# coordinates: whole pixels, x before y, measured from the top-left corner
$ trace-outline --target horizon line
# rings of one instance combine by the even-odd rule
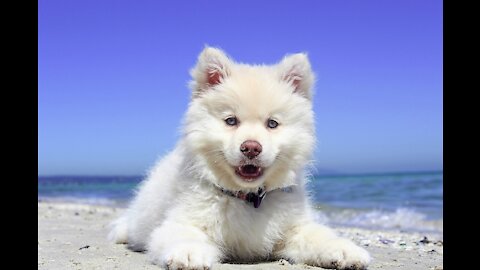
[[[321,173],[311,174],[315,177],[337,177],[360,176],[373,176],[390,175],[413,174],[424,174],[443,173],[443,169],[439,170],[416,170],[394,171],[372,172],[347,173],[340,172],[338,173],[333,172],[325,173]],[[44,177],[104,177],[147,177],[147,174],[53,174],[51,175],[37,175],[37,178]]]

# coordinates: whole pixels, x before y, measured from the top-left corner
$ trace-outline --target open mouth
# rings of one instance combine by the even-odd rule
[[[261,176],[263,171],[262,172],[262,167],[260,167],[253,165],[242,165],[244,166],[240,166],[235,169],[236,174],[240,176],[244,180],[248,182],[254,181],[255,180]]]

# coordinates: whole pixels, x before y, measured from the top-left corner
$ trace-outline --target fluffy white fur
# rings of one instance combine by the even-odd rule
[[[151,171],[123,216],[114,222],[109,237],[117,243],[127,243],[132,250],[146,250],[151,262],[173,269],[208,269],[213,263],[227,260],[252,261],[283,258],[291,261],[328,268],[349,269],[365,269],[370,260],[369,254],[349,240],[338,237],[331,229],[315,223],[306,191],[304,170],[311,156],[315,141],[314,118],[311,101],[314,76],[306,54],[287,55],[279,64],[268,66],[264,65],[252,66],[235,62],[219,49],[207,47],[200,55],[197,64],[192,70],[192,98],[184,119],[182,137],[174,150],[160,161]],[[263,175],[254,181],[249,182],[236,175],[234,168],[246,162],[239,148],[245,140],[255,140],[262,145],[263,150],[253,162],[264,169]],[[260,207],[256,208],[244,201],[221,192],[218,186],[233,191],[255,192],[259,186],[265,186],[268,192]],[[226,125],[225,118],[236,116],[239,122],[236,126]],[[279,122],[278,128],[269,128],[266,124],[269,118]],[[281,187],[292,187],[291,192],[285,192]]]

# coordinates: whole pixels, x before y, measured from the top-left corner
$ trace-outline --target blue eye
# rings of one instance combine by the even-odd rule
[[[225,123],[228,125],[233,126],[237,125],[238,121],[236,117],[227,117],[229,118],[225,119]]]
[[[276,128],[279,124],[278,122],[272,119],[269,119],[267,122],[267,126],[272,129]]]

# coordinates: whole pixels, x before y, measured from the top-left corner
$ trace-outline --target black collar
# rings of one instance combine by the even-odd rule
[[[249,203],[253,203],[254,208],[258,208],[265,197],[267,193],[264,187],[260,187],[257,192],[252,192],[246,193],[241,191],[237,191],[235,192],[219,187],[220,190],[224,193],[233,197],[235,197],[245,201]]]
[[[246,193],[242,191],[231,191],[221,187],[214,185],[222,192],[228,195],[245,201],[249,203],[253,203],[254,208],[259,208],[260,205],[262,201],[266,196],[268,192],[271,192],[279,189],[285,192],[290,193],[293,191],[292,186],[275,189],[267,192],[265,187],[259,187],[257,191],[258,192],[252,192]]]

